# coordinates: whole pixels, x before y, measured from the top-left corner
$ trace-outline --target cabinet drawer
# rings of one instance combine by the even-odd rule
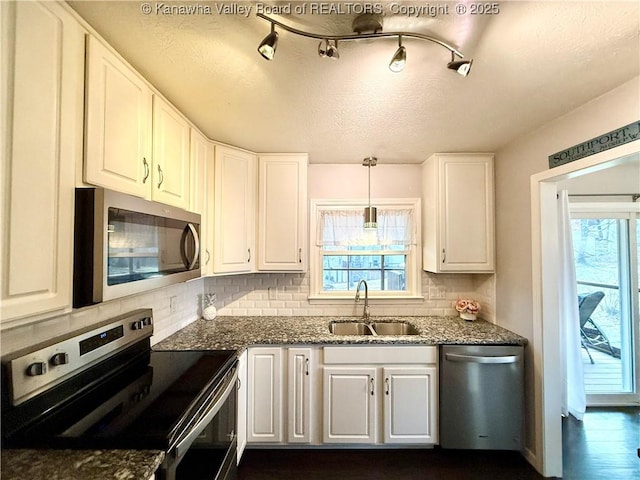
[[[353,346],[332,346],[323,348],[323,364],[436,364],[438,355],[438,346],[397,346],[393,345],[375,346],[361,346],[355,345]]]

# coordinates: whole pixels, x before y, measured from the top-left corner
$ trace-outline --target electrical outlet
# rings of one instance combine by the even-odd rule
[[[170,298],[170,312],[171,314],[175,314],[177,310],[177,296],[173,296],[171,297]]]
[[[268,287],[268,299],[271,300],[277,300],[277,287]]]

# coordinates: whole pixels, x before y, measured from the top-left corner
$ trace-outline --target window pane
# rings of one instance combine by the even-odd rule
[[[581,327],[582,353],[584,369],[585,391],[590,394],[607,393],[618,393],[629,391],[630,384],[624,358],[629,345],[625,338],[629,322],[628,307],[625,300],[626,295],[621,295],[628,283],[624,279],[627,268],[623,266],[628,259],[626,233],[626,222],[615,218],[585,218],[572,220],[572,226]]]
[[[341,270],[329,271],[325,270],[323,273],[323,290],[347,291],[349,290],[348,286],[348,270]]]
[[[398,291],[406,290],[406,285],[405,270],[385,270],[384,274],[385,284],[385,290],[389,290]]]
[[[340,269],[348,267],[348,256],[332,256],[325,255],[323,258],[323,269]]]
[[[372,256],[350,255],[349,258],[349,268],[354,269],[364,269],[381,268],[381,256]]]
[[[405,269],[405,255],[388,255],[384,257],[384,263],[385,269]]]
[[[349,274],[349,290],[356,290],[358,282],[363,278],[367,283],[369,291],[378,291],[382,290],[382,282],[381,280],[382,276],[380,270],[352,270]]]

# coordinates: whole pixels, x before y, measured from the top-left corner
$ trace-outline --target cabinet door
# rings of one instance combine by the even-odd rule
[[[255,226],[256,166],[257,160],[256,156],[243,151],[216,145],[215,154],[214,222],[214,273],[239,273],[255,271]]]
[[[442,257],[442,271],[492,271],[494,267],[493,186],[493,158],[485,156],[470,156],[461,155],[440,157],[440,213]]]
[[[0,2],[2,25],[1,33],[3,85],[2,95],[3,151],[1,179],[2,203],[0,211],[3,232],[0,238],[2,285],[0,317],[3,321],[69,307],[71,303],[75,167],[82,159],[84,55],[84,32],[73,16],[60,4],[52,2]]]
[[[383,369],[384,385],[384,443],[436,444],[438,440],[437,409],[438,405],[437,386],[437,368],[433,367],[396,367]]]
[[[288,413],[287,417],[288,431],[288,443],[309,443],[311,440],[311,400],[312,396],[311,387],[312,383],[311,364],[312,348],[288,348]]]
[[[149,198],[151,193],[151,149],[152,93],[147,84],[127,65],[115,54],[94,37],[89,36],[87,42],[86,100],[85,151],[84,178],[87,183],[142,197]]]
[[[375,443],[376,439],[377,397],[376,391],[377,385],[377,369],[373,367],[325,367],[323,374],[323,443]]]
[[[282,417],[282,349],[278,347],[250,348],[248,355],[249,364],[248,369],[249,382],[248,389],[248,413],[247,442],[282,442],[283,438]]]
[[[189,190],[190,196],[189,209],[190,211],[204,215],[206,200],[206,167],[213,154],[213,145],[203,135],[193,128],[191,128],[190,133],[190,168],[189,166],[190,180]]]
[[[258,270],[271,271],[307,271],[307,172],[308,156],[304,154],[270,154],[259,156],[258,192]]]
[[[423,164],[423,236],[423,269],[432,272],[492,272],[494,268],[494,199],[493,154],[435,154]]]
[[[237,464],[239,464],[243,453],[247,443],[247,389],[248,372],[247,359],[248,355],[246,349],[239,358],[238,367],[238,378],[237,401]]]
[[[214,145],[196,130],[192,128],[190,142],[190,210],[201,215],[200,236],[200,256],[201,274],[204,276],[212,273],[212,255],[210,247],[212,232],[208,225],[209,219],[207,214],[208,208],[207,200],[213,206],[213,159]],[[211,181],[209,182],[209,170],[211,170]],[[209,184],[211,189],[207,189]]]
[[[153,134],[152,199],[166,204],[185,209],[189,209],[189,184],[190,180],[189,173],[189,147],[190,127],[182,115],[160,97],[153,96]]]

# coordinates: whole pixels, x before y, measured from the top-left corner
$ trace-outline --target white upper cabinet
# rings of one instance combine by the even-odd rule
[[[258,271],[307,271],[307,210],[307,176],[308,154],[260,154],[259,159],[258,188]]]
[[[255,271],[255,229],[257,174],[256,167],[257,159],[256,155],[237,149],[217,145],[215,149],[214,198],[214,240],[213,266],[214,273],[246,273]]]
[[[0,316],[3,321],[71,307],[75,166],[82,158],[83,92],[84,68],[84,31],[65,7],[53,2],[0,2],[2,26],[2,88],[1,97],[4,147],[0,173],[2,197],[1,209],[3,232],[0,238],[2,285]]]
[[[494,272],[494,185],[493,154],[435,154],[423,163],[423,216],[422,229],[423,251],[423,269],[430,272]]]
[[[190,210],[201,215],[200,234],[201,272],[203,276],[213,273],[213,267],[212,242],[213,232],[209,225],[213,218],[213,212],[209,213],[213,208],[213,192],[214,184],[213,180],[214,166],[214,145],[196,130],[192,128],[190,142]]]
[[[145,81],[116,55],[93,36],[89,36],[87,42],[85,150],[84,176],[87,183],[142,197],[149,198],[151,181],[152,121],[152,91]]]
[[[189,209],[190,204],[189,187],[190,180],[189,173],[190,153],[189,149],[190,127],[184,117],[175,109],[160,97],[153,96],[153,152],[152,181],[152,200],[160,202],[180,208]]]

